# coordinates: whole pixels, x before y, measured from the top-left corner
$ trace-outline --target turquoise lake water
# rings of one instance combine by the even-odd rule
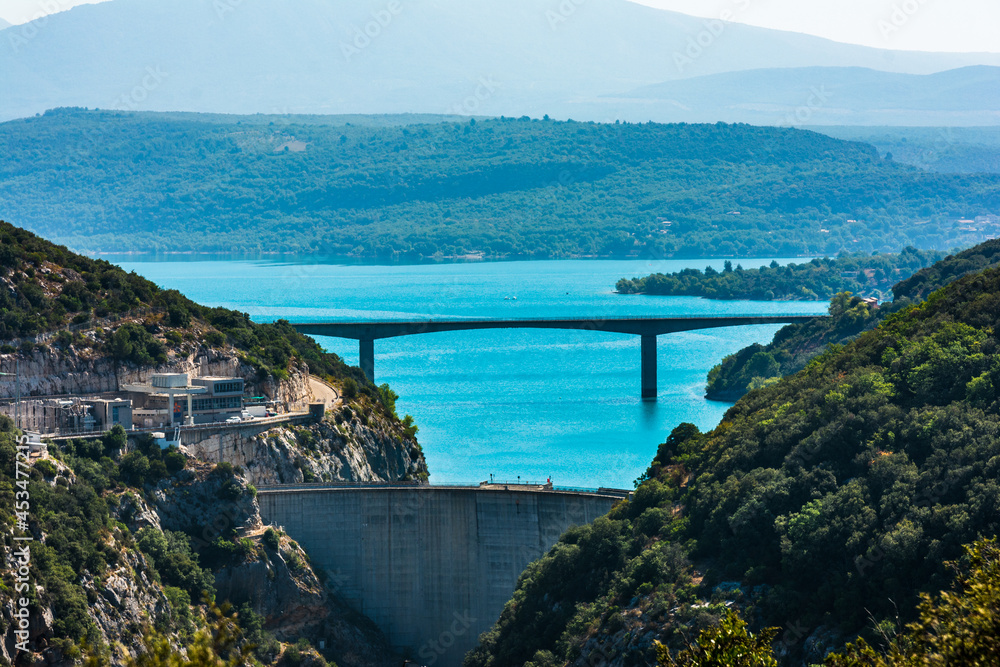
[[[427,334],[375,341],[376,383],[388,382],[399,395],[398,413],[414,415],[434,483],[478,482],[490,478],[552,481],[561,486],[631,488],[672,428],[685,420],[706,429],[718,424],[729,404],[704,400],[705,375],[721,358],[753,342],[767,343],[780,326],[756,326],[672,334],[658,337],[659,401],[645,402],[640,399],[640,337],[585,331],[535,330],[491,330]],[[613,289],[617,279],[710,265],[721,271],[724,260],[616,261],[578,260],[410,265],[352,265],[303,260],[205,260],[137,261],[133,258],[108,258],[166,288],[176,288],[199,303],[237,309],[262,322],[280,318],[296,321],[456,318],[659,316],[789,313],[822,314],[826,303],[719,301],[690,298],[615,295]],[[319,342],[354,366],[358,363],[357,341],[320,337]],[[741,261],[746,268],[770,263],[769,259]]]

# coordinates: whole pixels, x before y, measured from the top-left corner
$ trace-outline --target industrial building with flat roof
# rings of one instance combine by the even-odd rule
[[[244,407],[244,392],[245,386],[243,378],[221,377],[204,377],[189,379],[188,374],[153,374],[149,384],[125,386],[135,405],[134,414],[139,427],[164,427],[179,424],[202,424],[226,421],[230,417],[240,415]]]

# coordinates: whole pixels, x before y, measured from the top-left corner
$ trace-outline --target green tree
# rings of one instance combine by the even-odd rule
[[[659,667],[778,667],[771,645],[778,632],[778,628],[768,628],[756,635],[749,631],[746,623],[736,611],[729,609],[718,625],[704,630],[700,633],[695,643],[682,650],[675,658],[665,646],[657,642],[656,648]]]

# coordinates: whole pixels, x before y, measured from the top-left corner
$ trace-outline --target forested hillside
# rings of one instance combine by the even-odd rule
[[[980,127],[890,127],[841,126],[837,127],[810,128],[836,138],[873,144],[884,155],[891,152],[894,160],[929,170],[944,173],[1000,173],[1000,127],[994,126]]]
[[[863,331],[871,329],[888,316],[901,308],[924,299],[932,292],[960,277],[1000,264],[1000,241],[989,241],[937,262],[907,277],[892,287],[893,301],[875,308],[846,293],[835,295],[831,302],[830,317],[799,325],[789,325],[779,330],[769,345],[754,344],[727,357],[709,372],[706,394],[709,398],[720,400],[736,400],[749,390],[775,381],[780,377],[797,372],[829,345],[846,343]],[[905,267],[915,267],[919,262],[920,254],[907,249],[898,259]],[[813,262],[814,270],[806,263],[806,275],[824,276],[823,270]]]
[[[826,300],[843,291],[850,291],[857,296],[883,298],[897,282],[942,259],[945,254],[937,251],[921,251],[908,246],[901,253],[875,254],[859,253],[842,255],[836,258],[814,259],[810,262],[781,266],[774,260],[770,266],[746,270],[739,265],[734,269],[731,262],[727,262],[722,273],[708,266],[704,272],[695,269],[688,269],[667,275],[659,273],[640,278],[620,279],[616,285],[617,293],[699,297],[728,300]]]
[[[298,123],[293,115],[271,125],[212,116],[207,123],[175,115],[62,109],[0,125],[0,205],[8,219],[82,251],[137,251],[312,252],[355,257],[405,260],[470,254],[483,257],[650,256],[657,257],[786,256],[899,250],[904,245],[942,249],[979,242],[985,232],[957,226],[959,218],[1000,212],[1000,176],[930,174],[880,158],[875,148],[800,130],[734,125],[593,124],[519,118],[387,127],[324,124],[313,117]]]
[[[465,662],[469,667],[527,663],[534,665],[589,664],[609,655],[619,664],[647,664],[656,660],[655,639],[677,649],[732,608],[741,609],[754,628],[780,627],[776,651],[783,664],[820,663],[827,652],[860,635],[879,645],[902,622],[916,619],[917,594],[947,588],[953,574],[944,563],[962,557],[964,545],[998,533],[1000,494],[1000,415],[1000,270],[990,269],[957,280],[920,303],[899,311],[846,346],[822,354],[800,372],[747,395],[728,411],[719,427],[703,434],[691,424],[680,424],[663,443],[631,501],[621,503],[604,519],[569,532],[546,556],[527,569],[499,621]],[[978,632],[988,639],[990,624],[970,628],[969,647]],[[996,623],[995,609],[982,623]]]
[[[222,308],[209,308],[193,302],[174,290],[163,290],[150,281],[105,261],[86,258],[1,220],[0,225],[0,300],[0,354],[15,353],[14,342],[30,352],[36,334],[62,330],[57,345],[81,345],[140,365],[166,361],[167,343],[213,346],[232,345],[244,354],[262,374],[283,378],[293,360],[303,360],[314,374],[366,383],[360,369],[348,367],[338,356],[324,351],[315,341],[295,331],[286,321],[263,324],[252,322],[246,314]],[[104,339],[92,339],[73,332],[88,327],[103,327]],[[144,327],[130,321],[136,318],[149,320]]]

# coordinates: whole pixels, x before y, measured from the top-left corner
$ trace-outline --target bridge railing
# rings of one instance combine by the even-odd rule
[[[634,316],[610,314],[606,315],[596,314],[589,316],[566,316],[498,318],[461,317],[431,318],[416,320],[407,319],[363,320],[332,319],[319,322],[315,321],[289,322],[293,326],[392,324],[438,324],[484,322],[493,323],[571,321],[578,322],[595,321],[652,321],[702,319],[708,320],[777,318],[809,319],[829,316],[825,313],[790,313],[773,312],[769,313],[737,313],[708,315],[696,313],[665,316]]]

